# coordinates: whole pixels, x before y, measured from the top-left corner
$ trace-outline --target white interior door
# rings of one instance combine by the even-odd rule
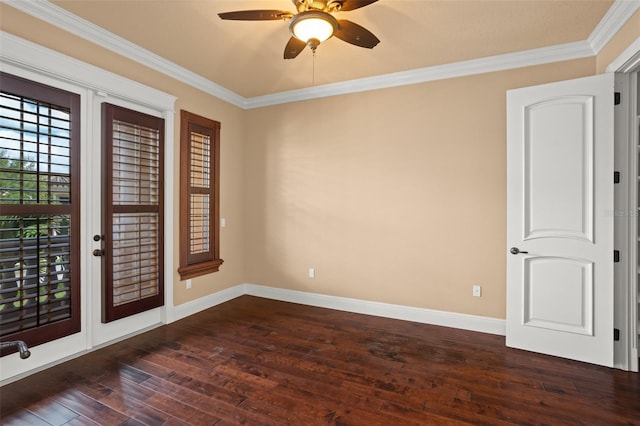
[[[614,242],[613,193],[614,139],[613,130],[613,74],[597,76],[513,90],[507,92],[507,194],[508,198],[507,243],[507,346],[608,366],[613,366],[613,315],[614,305],[613,258]]]

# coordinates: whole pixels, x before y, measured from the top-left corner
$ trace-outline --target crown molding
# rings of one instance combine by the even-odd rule
[[[302,89],[255,97],[247,99],[245,108],[249,109],[326,97],[394,87],[499,71],[549,63],[589,57],[594,55],[591,45],[586,41],[572,43],[494,56],[394,73]]]
[[[177,98],[173,95],[120,76],[116,74],[42,46],[0,30],[0,70],[10,72],[8,68],[12,67],[29,72],[50,76],[62,81],[99,93],[107,94],[161,111],[173,111],[175,102]]]
[[[616,0],[612,5],[593,31],[587,40],[597,55],[604,47],[615,35],[620,29],[640,7],[640,1],[636,0]]]
[[[437,80],[505,70],[595,56],[611,39],[624,24],[640,7],[640,0],[616,0],[587,40],[518,52],[435,66],[295,90],[248,98],[242,96],[102,28],[67,11],[46,0],[0,0],[9,5],[28,14],[166,75],[238,107],[244,109],[249,109],[326,97],[428,82]]]
[[[1,0],[5,3],[21,11],[107,49],[118,54],[203,91],[220,99],[242,108],[246,102],[245,98],[209,80],[129,41],[69,12],[62,8],[46,0]]]

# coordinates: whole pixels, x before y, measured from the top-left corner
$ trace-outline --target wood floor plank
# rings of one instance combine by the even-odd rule
[[[99,424],[97,423],[84,417],[80,416],[73,419],[67,422],[64,426],[95,426]]]
[[[50,426],[53,424],[44,420],[30,411],[28,410],[23,410],[12,414],[2,419],[2,425],[7,426],[24,426],[28,425],[33,426]]]
[[[157,393],[147,400],[146,404],[166,413],[171,413],[172,416],[191,425],[213,425],[221,419],[213,415],[191,405],[183,403],[175,399],[166,396],[160,393]]]
[[[131,419],[149,425],[158,425],[163,424],[170,420],[177,420],[172,416],[154,408],[144,403],[146,399],[150,398],[155,392],[125,377],[106,376],[100,382],[78,381],[75,388],[79,391],[109,408],[126,415]]]
[[[100,424],[120,424],[128,420],[128,416],[114,410],[87,396],[75,389],[70,389],[53,396],[57,401],[71,410],[76,412],[83,416]]]
[[[49,399],[44,399],[35,404],[32,404],[28,409],[41,419],[46,419],[46,421],[52,425],[56,426],[65,424],[79,416],[80,415],[57,402]]]
[[[158,379],[152,379],[142,384],[180,402],[197,407],[202,411],[221,418],[224,422],[228,421],[234,424],[264,424],[264,417],[238,408],[238,405],[247,397],[237,394],[234,400],[227,398],[219,398],[219,394],[215,395],[214,398],[209,398],[173,383]]]
[[[247,296],[243,296],[174,323],[109,346],[3,387],[0,393],[0,424],[131,425],[150,425],[367,425],[640,425],[640,375],[505,347],[505,337],[287,303]]]

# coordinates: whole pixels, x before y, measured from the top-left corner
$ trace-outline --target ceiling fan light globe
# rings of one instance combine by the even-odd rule
[[[320,11],[309,11],[300,13],[292,18],[290,25],[290,31],[296,38],[307,43],[312,39],[316,39],[320,43],[332,37],[338,26],[336,19],[328,13]]]

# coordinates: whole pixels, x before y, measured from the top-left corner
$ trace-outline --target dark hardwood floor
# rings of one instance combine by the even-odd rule
[[[577,425],[597,425],[640,424],[640,375],[506,348],[504,337],[348,313],[244,296],[188,318],[97,351],[1,388],[1,423],[5,425],[256,425],[445,425],[458,424],[487,425]]]

